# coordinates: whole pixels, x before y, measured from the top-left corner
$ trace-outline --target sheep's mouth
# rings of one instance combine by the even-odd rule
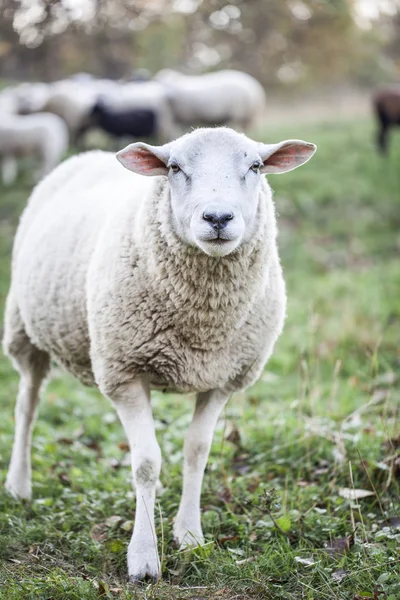
[[[232,241],[231,239],[219,237],[214,237],[216,238],[211,238],[206,241],[208,241],[214,243],[216,243],[222,245],[225,243],[228,243]]]
[[[200,249],[204,252],[210,256],[220,257],[225,256],[233,252],[238,247],[240,240],[236,239],[232,239],[219,237],[209,237],[206,239],[197,239],[197,244]]]
[[[216,243],[223,245],[225,243],[227,243],[235,241],[235,238],[229,237],[225,235],[222,234],[222,232],[219,232],[215,235],[208,235],[201,238],[203,242]]]

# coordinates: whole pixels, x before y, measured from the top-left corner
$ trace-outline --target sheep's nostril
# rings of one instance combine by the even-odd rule
[[[203,219],[210,223],[214,229],[222,229],[226,227],[228,222],[234,218],[234,216],[232,212],[227,213],[207,212],[203,212]]]

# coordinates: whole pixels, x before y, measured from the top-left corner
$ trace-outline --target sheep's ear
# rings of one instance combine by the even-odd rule
[[[132,171],[145,176],[168,175],[168,170],[167,165],[170,153],[169,144],[162,146],[152,146],[144,143],[138,142],[129,145],[125,148],[119,151],[116,155],[117,160],[126,168]]]
[[[272,174],[277,174],[290,171],[300,166],[308,161],[312,157],[316,150],[316,145],[300,140],[286,140],[276,144],[259,144],[260,154],[263,161],[264,165],[261,169],[261,173]]]

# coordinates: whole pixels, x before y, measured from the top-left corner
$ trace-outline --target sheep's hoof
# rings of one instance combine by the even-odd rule
[[[32,494],[31,487],[30,483],[26,484],[16,483],[11,480],[13,479],[8,477],[5,483],[5,488],[12,496],[16,500],[21,500],[30,501]]]
[[[128,565],[129,581],[130,583],[139,584],[147,582],[155,583],[160,579],[161,573],[159,557],[155,548],[150,545],[146,548],[144,543],[137,543],[133,544],[131,543],[128,549]],[[138,548],[139,547],[141,551],[134,550],[134,548]]]
[[[155,584],[158,582],[159,578],[158,573],[157,575],[153,575],[146,573],[145,574],[133,575],[129,576],[128,582],[131,584],[138,586],[143,586],[148,583]]]
[[[180,550],[187,550],[196,548],[205,544],[203,534],[200,532],[194,533],[187,531],[185,533],[179,534],[175,533],[174,540],[174,547]]]

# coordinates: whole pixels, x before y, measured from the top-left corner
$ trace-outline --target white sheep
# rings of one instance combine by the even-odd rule
[[[41,109],[52,113],[62,118],[68,127],[69,135],[72,143],[78,143],[82,132],[86,128],[88,118],[92,108],[96,102],[99,91],[97,87],[91,83],[80,83],[79,81],[67,80],[62,80],[53,84],[50,89],[48,97]]]
[[[42,112],[50,112],[63,119],[68,128],[70,138],[74,143],[78,142],[80,136],[88,126],[88,117],[100,94],[110,93],[120,84],[110,80],[80,80],[79,78],[62,80],[49,84],[32,83],[21,84],[12,89],[18,104],[18,111],[27,114]]]
[[[68,131],[62,119],[50,113],[41,113],[23,116],[0,111],[0,157],[2,161],[2,177],[5,184],[12,184],[17,174],[17,158],[28,155],[40,158],[41,164],[37,173],[37,178],[41,178],[52,170],[62,159],[68,148]]]
[[[181,547],[201,544],[200,499],[202,480],[217,419],[232,393],[251,384],[258,378],[282,329],[287,298],[276,243],[277,230],[271,190],[262,174],[286,172],[308,161],[316,146],[296,139],[273,144],[258,143],[227,128],[197,130],[159,148],[142,143],[131,144],[116,155],[124,170],[111,153],[94,151],[69,159],[37,186],[22,217],[14,245],[11,286],[6,305],[4,347],[21,376],[16,409],[15,438],[6,486],[15,497],[31,498],[30,445],[39,391],[53,357],[84,383],[98,386],[114,405],[125,429],[131,450],[132,470],[136,491],[136,518],[128,553],[129,579],[160,578],[154,518],[155,490],[162,463],[152,416],[149,390],[156,388],[197,393],[194,415],[184,442],[183,492],[173,532]]]
[[[229,124],[234,127],[245,130],[257,124],[264,114],[266,101],[265,93],[260,83],[247,73],[233,70],[224,70],[206,74],[189,76],[169,69],[165,69],[156,74],[155,79],[166,86],[174,115],[177,122],[185,126],[202,125],[218,125]]]

